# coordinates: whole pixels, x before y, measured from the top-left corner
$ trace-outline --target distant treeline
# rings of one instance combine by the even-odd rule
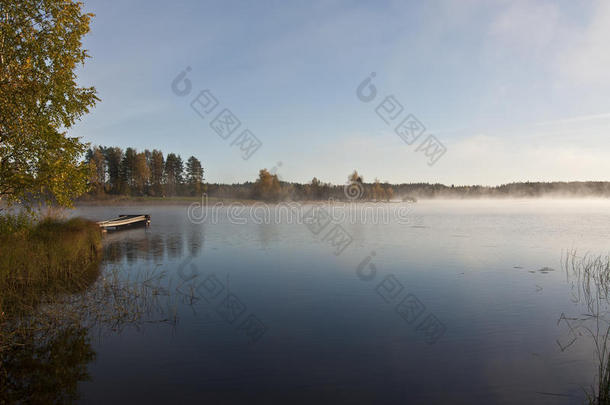
[[[308,184],[281,181],[276,174],[272,174],[266,169],[261,169],[258,178],[255,182],[248,182],[237,184],[206,184],[206,191],[209,197],[265,200],[274,201],[291,200],[295,201],[304,200],[326,200],[330,199],[341,200],[371,200],[378,201],[389,200],[394,197],[393,186],[386,183],[382,184],[376,179],[374,183],[368,184],[364,183],[361,176],[355,171],[349,176],[346,185],[334,185],[330,183],[325,183],[314,177]]]
[[[449,186],[441,184],[418,183],[402,184],[393,186],[399,195],[411,195],[422,198],[479,198],[496,197],[517,198],[540,197],[610,197],[610,182],[599,182],[587,181],[585,182],[518,182],[494,186],[482,186],[478,185],[466,186]]]
[[[315,177],[307,184],[283,181],[266,169],[260,170],[258,180],[235,184],[204,183],[204,170],[199,160],[192,155],[184,165],[182,159],[178,154],[170,153],[165,157],[160,150],[138,152],[135,148],[99,147],[90,148],[85,157],[90,171],[90,194],[99,197],[107,194],[163,197],[176,196],[198,196],[206,192],[209,197],[274,201],[293,200],[353,200],[370,201],[415,200],[419,198],[525,198],[549,196],[554,197],[610,197],[610,182],[523,182],[492,186],[473,185],[469,186],[422,183],[391,184],[377,180],[367,183],[356,170],[348,176],[345,184],[336,185],[323,182]]]
[[[189,157],[185,164],[179,155],[170,152],[165,158],[162,152],[158,150],[138,152],[135,148],[126,148],[124,152],[120,147],[112,147],[96,146],[87,151],[85,159],[89,169],[89,175],[90,193],[98,197],[107,194],[121,195],[152,196],[200,195],[203,191],[204,170],[199,160],[193,156]]]
[[[367,184],[357,172],[350,174],[345,185],[335,185],[322,182],[316,178],[306,184],[281,181],[266,170],[261,170],[257,181],[231,185],[223,184],[207,184],[207,194],[211,197],[274,200],[355,200],[368,201],[413,200],[420,198],[521,198],[544,197],[610,197],[610,182],[523,182],[506,184],[498,186],[463,186],[423,183],[412,183],[392,184],[375,180]]]

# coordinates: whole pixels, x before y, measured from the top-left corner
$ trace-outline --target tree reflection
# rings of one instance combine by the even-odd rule
[[[29,315],[0,315],[0,404],[20,403],[49,404],[69,403],[78,399],[78,383],[91,379],[86,370],[88,363],[95,359],[95,353],[90,343],[91,331],[99,332],[100,336],[108,332],[121,331],[128,327],[140,328],[144,323],[168,323],[175,326],[176,317],[171,295],[165,285],[165,273],[157,271],[142,271],[127,277],[121,276],[117,269],[105,270],[94,283],[84,290],[56,295],[31,310]]]
[[[70,325],[51,330],[47,330],[42,333],[29,331],[20,337],[9,349],[0,351],[0,397],[3,403],[61,404],[75,401],[78,397],[78,382],[90,380],[87,370],[88,363],[95,359],[95,353],[91,347],[87,329],[74,325]]]
[[[204,242],[204,238],[201,229],[201,227],[197,226],[192,226],[188,235],[188,252],[191,257],[197,257],[201,252],[202,247]]]
[[[131,265],[136,263],[140,260],[151,261],[161,263],[166,258],[170,259],[181,258],[186,252],[192,256],[200,256],[204,241],[204,235],[200,227],[192,227],[189,231],[183,233],[179,232],[169,233],[164,235],[151,232],[135,232],[126,231],[121,233],[109,232],[104,242],[103,251],[103,261],[107,264],[119,264],[125,262]]]

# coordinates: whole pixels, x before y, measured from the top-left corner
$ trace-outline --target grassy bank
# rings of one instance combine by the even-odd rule
[[[49,219],[35,220],[25,215],[7,216],[0,216],[0,292],[0,321],[27,312],[54,295],[79,291],[92,283],[98,275],[98,267],[101,245],[101,233],[99,227],[93,222],[78,218],[67,220]]]

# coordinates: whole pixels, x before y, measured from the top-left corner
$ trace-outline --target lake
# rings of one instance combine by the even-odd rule
[[[104,272],[116,271],[119,277],[142,280],[159,275],[159,292],[150,321],[122,328],[89,331],[95,358],[86,367],[91,380],[78,383],[82,403],[185,402],[230,403],[234,402],[459,403],[584,403],[584,390],[595,384],[598,363],[592,338],[575,327],[573,320],[588,310],[575,293],[574,280],[561,264],[567,252],[607,254],[610,231],[610,201],[603,200],[430,200],[415,203],[310,205],[230,207],[143,206],[79,207],[72,214],[100,220],[131,213],[150,213],[152,226],[108,233],[104,239]],[[154,322],[166,318],[172,322]]]

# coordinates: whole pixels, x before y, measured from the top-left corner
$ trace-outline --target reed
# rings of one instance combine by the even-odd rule
[[[175,326],[177,319],[176,307],[165,279],[165,273],[155,270],[122,275],[118,269],[100,270],[101,232],[97,224],[80,218],[63,220],[53,216],[36,219],[23,215],[0,216],[0,403],[66,403],[78,399],[78,382],[88,380],[87,364],[96,357],[90,342],[92,336],[122,330],[128,327],[140,328],[149,323],[164,323]]]
[[[154,270],[137,273],[131,276],[123,274],[117,269],[106,269],[91,286],[77,293],[57,295],[49,298],[45,303],[37,306],[31,313],[17,316],[0,323],[0,403],[69,403],[79,399],[78,383],[89,379],[88,364],[97,357],[91,342],[95,336],[122,331],[126,328],[141,328],[150,323],[162,323],[175,327],[177,320],[176,308],[165,280],[165,273]]]
[[[101,232],[96,223],[79,218],[64,220],[48,217],[37,220],[25,214],[0,216],[0,321],[25,313],[31,312],[34,307],[56,295],[81,291],[93,283],[98,276],[101,245]]]
[[[592,338],[595,346],[598,368],[596,382],[586,394],[588,404],[610,404],[610,293],[610,256],[578,256],[575,251],[569,251],[563,261],[563,267],[565,268],[568,279],[572,281],[572,286],[573,301],[585,304],[587,308],[587,313],[582,315],[579,328]]]

